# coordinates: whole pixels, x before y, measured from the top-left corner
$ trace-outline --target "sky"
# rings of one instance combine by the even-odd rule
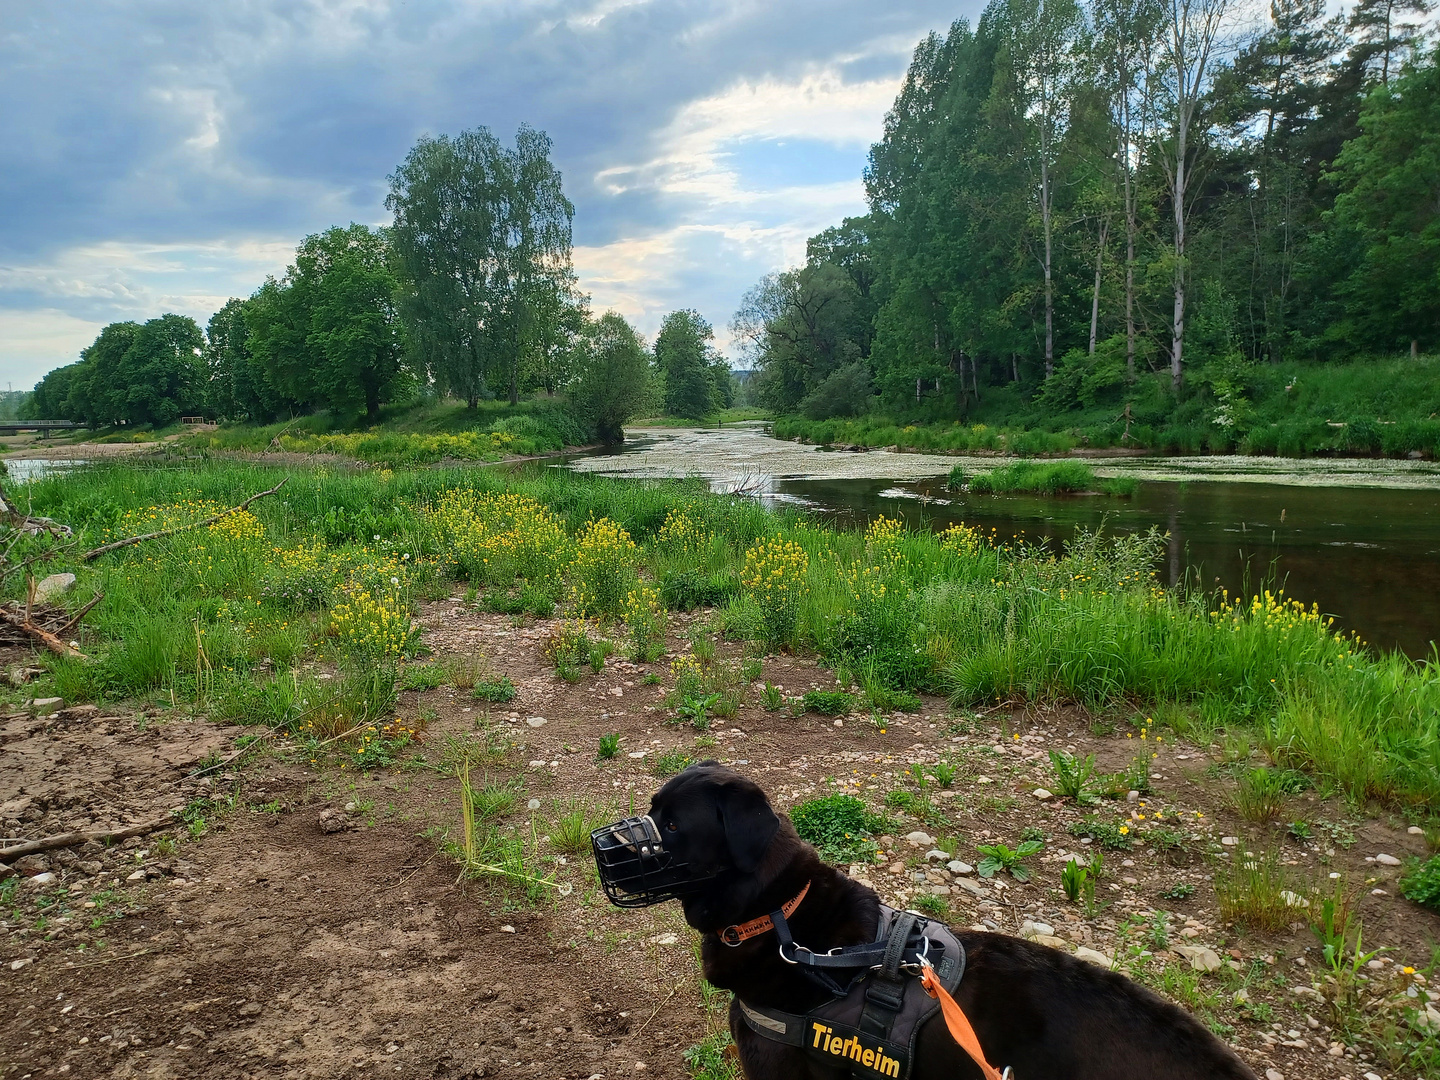
[[[803,261],[806,237],[865,209],[862,170],[917,43],[926,33],[979,13],[977,0],[863,0],[225,0],[10,0],[0,7],[0,390],[28,388],[49,369],[73,361],[107,322],[179,312],[204,323],[230,296],[249,296],[269,274],[282,274],[302,236],[351,221],[384,225],[388,178],[418,137],[486,126],[508,144],[521,122],[546,131],[574,205],[574,267],[595,311],[617,310],[651,336],[667,311],[693,306],[715,326],[719,345],[742,294],[764,274]]]

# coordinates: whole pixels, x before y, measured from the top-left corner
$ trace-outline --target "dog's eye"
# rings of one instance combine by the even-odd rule
[[[677,831],[678,827],[677,823],[673,821],[668,821],[665,825],[666,830],[672,832]]]

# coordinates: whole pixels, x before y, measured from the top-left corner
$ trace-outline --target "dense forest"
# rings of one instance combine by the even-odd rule
[[[732,327],[760,370],[753,391],[773,410],[815,420],[877,412],[917,419],[1065,424],[1081,420],[1114,430],[1189,422],[1222,446],[1245,429],[1257,397],[1328,377],[1325,364],[1424,352],[1440,345],[1440,66],[1422,46],[1427,0],[1369,0],[1330,18],[1320,0],[1273,0],[1264,26],[1245,28],[1227,0],[993,0],[973,28],[963,21],[921,42],[864,174],[871,212],[812,237],[804,267],[768,276],[746,296]],[[1440,409],[1434,371],[1427,363],[1428,400],[1407,405]]]
[[[570,390],[574,413],[592,438],[617,440],[624,420],[649,406],[696,419],[734,402],[729,367],[714,347],[712,327],[693,310],[668,314],[651,350],[620,315],[592,316],[571,267],[572,210],[545,134],[523,126],[509,148],[483,127],[452,138],[422,138],[390,179],[390,227],[339,226],[304,239],[285,275],[265,281],[249,299],[231,299],[202,328],[180,314],[107,325],[77,362],[49,372],[21,407],[26,418],[74,419],[92,425],[168,425],[186,414],[263,423],[319,410],[375,421],[384,403],[412,400],[422,393],[454,396],[473,406],[485,398]]]

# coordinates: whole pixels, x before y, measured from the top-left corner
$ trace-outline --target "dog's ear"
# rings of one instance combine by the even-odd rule
[[[754,783],[743,781],[724,785],[720,793],[720,813],[728,846],[736,868],[745,873],[751,873],[756,869],[779,828],[779,819],[769,804],[764,792]]]

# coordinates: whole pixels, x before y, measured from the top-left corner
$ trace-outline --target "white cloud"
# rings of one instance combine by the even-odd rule
[[[0,355],[0,386],[7,390],[29,389],[50,369],[76,361],[80,351],[94,340],[105,323],[80,319],[60,309],[41,308],[30,310],[0,310],[0,340],[5,343]]]

